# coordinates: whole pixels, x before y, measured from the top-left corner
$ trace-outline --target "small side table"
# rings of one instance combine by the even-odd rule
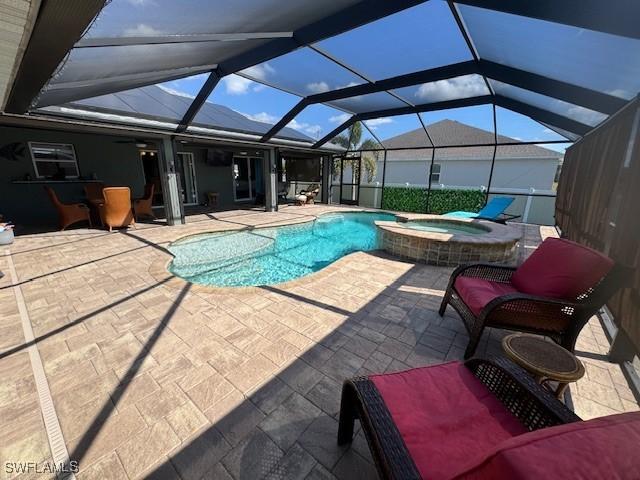
[[[507,357],[520,366],[533,374],[538,383],[550,389],[558,399],[562,400],[567,385],[582,378],[585,372],[584,367],[578,358],[566,349],[550,340],[538,336],[522,334],[512,334],[505,337],[502,341],[502,347]],[[548,383],[550,381],[558,382],[557,388],[553,392]]]

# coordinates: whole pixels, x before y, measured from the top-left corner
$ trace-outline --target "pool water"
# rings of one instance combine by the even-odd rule
[[[446,233],[454,235],[478,235],[487,233],[487,231],[479,227],[470,225],[466,225],[456,222],[448,222],[410,221],[405,223],[399,224],[411,229],[416,230],[439,233]]]
[[[278,284],[316,272],[344,256],[356,251],[369,251],[379,248],[375,221],[394,221],[396,216],[386,213],[375,213],[355,212],[323,215],[313,222],[299,225],[239,231],[228,233],[214,233],[195,236],[174,243],[168,247],[175,257],[169,267],[170,272],[191,282],[214,286],[254,286]]]

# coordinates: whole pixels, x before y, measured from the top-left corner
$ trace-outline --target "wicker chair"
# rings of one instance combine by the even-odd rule
[[[114,227],[127,227],[131,225],[135,226],[135,222],[131,200],[130,189],[127,187],[108,187],[103,190],[104,200],[104,204],[100,205],[100,215],[103,223],[111,232]]]
[[[60,230],[65,230],[68,226],[81,221],[87,221],[90,227],[92,226],[89,207],[81,203],[73,204],[65,204],[60,201],[52,188],[44,186],[46,191],[59,216],[59,222]]]
[[[421,475],[379,390],[369,377],[358,377],[344,381],[339,421],[338,444],[343,445],[350,443],[353,437],[355,419],[359,419],[381,479],[419,479]],[[534,382],[531,376],[505,358],[491,360],[481,359],[468,360],[464,365],[517,420],[521,425],[523,431],[531,431],[543,428],[580,421],[580,418],[568,409],[548,392]],[[432,405],[424,404],[424,409],[434,408],[443,409],[444,405]],[[439,439],[425,437],[425,440],[437,443]]]
[[[631,272],[630,268],[617,264],[595,251],[564,239],[548,239],[519,267],[515,267],[483,263],[459,266],[452,274],[439,310],[440,316],[444,315],[447,305],[451,305],[459,314],[470,337],[465,354],[465,360],[474,354],[485,327],[492,327],[526,332],[548,336],[568,350],[573,351],[580,331],[592,316],[596,314],[615,292],[627,284]],[[570,295],[540,294],[553,279],[549,280],[544,275],[529,280],[529,288],[517,288],[512,281],[525,270],[530,270],[527,262],[540,264],[548,271],[555,271],[564,276],[563,282],[574,282],[577,289]],[[492,289],[493,293],[482,302],[472,305],[471,297],[475,294],[464,284],[478,281]],[[580,268],[572,272],[562,272],[568,252],[577,251],[567,268],[580,264]],[[553,258],[548,258],[547,251],[559,245],[564,250]],[[599,264],[590,269],[586,258],[590,254]],[[607,261],[611,263],[608,268],[604,265]],[[540,287],[534,287],[536,280]]]
[[[134,200],[134,210],[137,221],[142,216],[146,216],[155,219],[155,215],[152,209],[152,203],[154,194],[155,186],[153,183],[147,183],[144,187],[144,193],[143,197]]]

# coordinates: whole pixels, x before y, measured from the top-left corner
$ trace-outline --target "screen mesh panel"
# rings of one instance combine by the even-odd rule
[[[490,79],[490,83],[497,94],[520,101],[527,104],[555,113],[590,126],[595,126],[607,118],[607,115],[576,105],[557,99],[526,90],[507,84]]]
[[[460,5],[459,10],[480,57],[489,60],[581,86],[608,93],[628,100],[636,95],[640,89],[640,41],[565,25],[470,6]],[[603,8],[617,8],[607,4],[603,2]]]
[[[480,75],[472,74],[434,82],[430,82],[394,90],[395,93],[412,104],[417,105],[443,101],[487,95],[491,93]]]
[[[429,1],[331,38],[318,42],[318,47],[371,79],[378,80],[416,71],[472,59],[471,55],[448,7],[446,2]]]
[[[303,48],[242,71],[245,75],[257,81],[265,81],[270,84],[302,96],[306,96],[360,84],[365,82],[362,78],[354,74],[309,48]]]

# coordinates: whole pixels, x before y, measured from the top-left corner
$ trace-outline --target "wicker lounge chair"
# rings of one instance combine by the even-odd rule
[[[104,204],[100,205],[100,215],[103,223],[111,232],[113,227],[126,227],[130,225],[135,225],[135,223],[131,201],[130,189],[127,187],[108,187],[103,190],[104,200]]]
[[[479,479],[514,478],[530,480],[544,478],[605,478],[634,479],[640,468],[633,442],[640,442],[640,413],[636,412],[584,422],[532,379],[524,370],[502,357],[494,360],[472,359],[465,363],[455,362],[388,374],[359,377],[344,381],[339,421],[338,444],[343,445],[352,442],[355,419],[359,419],[380,477],[384,479]],[[589,458],[584,454],[595,447],[599,454]]]
[[[615,264],[612,260],[592,249],[564,239],[548,238],[538,248],[519,268],[492,264],[476,264],[459,266],[452,274],[439,311],[441,317],[449,304],[458,312],[469,334],[470,338],[464,358],[472,357],[486,326],[546,335],[572,352],[579,333],[586,323],[609,299],[613,294],[627,283],[631,269]]]
[[[90,227],[92,227],[89,208],[85,205],[80,203],[74,204],[65,204],[60,201],[52,188],[48,187],[44,187],[50,199],[57,211],[59,218],[59,222],[60,230],[64,230],[72,224],[82,221],[87,221]]]

